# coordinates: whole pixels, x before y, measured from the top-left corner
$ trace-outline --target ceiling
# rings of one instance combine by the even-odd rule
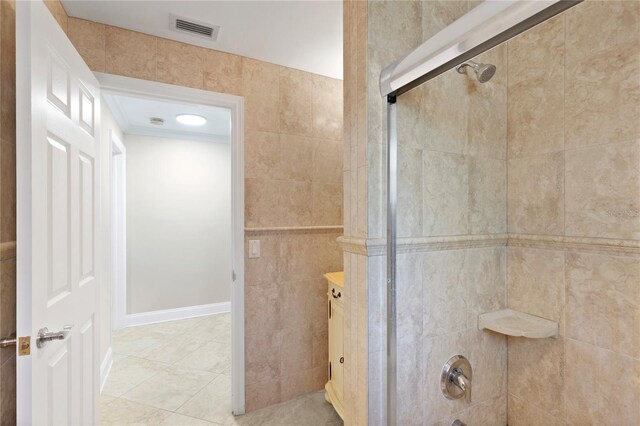
[[[141,1],[61,0],[69,16],[90,20],[170,39],[239,55],[335,78],[342,79],[342,1],[175,1]],[[216,42],[170,29],[170,14],[221,27]]]
[[[230,143],[231,122],[230,110],[224,108],[158,100],[126,95],[107,93],[102,94],[123,133],[165,137],[191,139],[223,143]],[[200,126],[188,126],[178,123],[175,118],[178,114],[184,113],[195,114],[207,118],[207,124]],[[152,117],[164,118],[164,125],[160,126],[149,122]]]

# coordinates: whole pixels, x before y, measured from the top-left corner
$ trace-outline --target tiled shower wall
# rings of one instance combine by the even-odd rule
[[[477,330],[477,315],[506,307],[506,89],[506,46],[500,46],[476,58],[480,62],[494,63],[498,69],[490,84],[481,84],[473,77],[460,74],[452,70],[398,98],[398,247],[397,276],[398,330],[398,424],[417,425],[451,424],[456,418],[470,425],[506,424],[507,398],[507,341],[504,336]],[[443,397],[440,386],[441,369],[452,355],[467,356],[473,368],[473,397],[471,405],[462,400],[451,401]],[[445,10],[451,19],[470,8],[470,4],[457,4],[454,12],[447,10],[448,3],[425,2],[416,5],[421,21],[421,39],[426,39],[449,23],[439,15]]]
[[[508,307],[560,322],[560,338],[538,340],[508,338],[509,425],[637,424],[640,412],[640,197],[640,3],[636,1],[584,2],[508,43],[508,186],[508,232]]]
[[[478,313],[506,306],[506,74],[504,69],[491,88],[455,73],[444,76],[435,84],[407,94],[398,100],[399,158],[398,230],[400,238],[398,261],[398,424],[429,424],[444,421],[476,419],[479,424],[506,423],[506,338],[478,331],[474,320]],[[385,100],[380,96],[378,82],[380,70],[467,11],[472,5],[466,2],[345,2],[345,144],[345,240],[345,267],[349,288],[358,293],[349,309],[352,330],[347,330],[346,368],[350,369],[346,398],[358,406],[347,414],[347,424],[385,424],[385,376],[384,238],[385,232]],[[443,364],[456,353],[467,355],[476,368],[474,402],[470,408],[459,401],[449,402],[440,394],[438,377]],[[506,48],[487,53],[488,59],[503,65],[506,61]],[[442,100],[436,108],[436,102],[425,103],[426,97]]]
[[[451,72],[399,98],[399,236],[415,237],[410,249],[399,245],[398,280],[400,419],[404,424],[449,424],[455,416],[470,424],[630,424],[638,417],[640,317],[640,202],[639,147],[640,83],[638,2],[587,2],[477,59],[498,65],[497,75],[485,85]],[[351,367],[346,398],[358,407],[348,411],[347,424],[384,424],[384,306],[384,287],[385,135],[384,100],[378,92],[379,71],[478,4],[474,1],[431,2],[345,2],[345,270],[353,296],[347,345],[347,367]],[[477,313],[506,306],[560,321],[559,339],[525,340],[476,332]],[[466,354],[474,366],[474,402],[470,409],[441,397],[437,381],[441,365],[454,353]],[[614,372],[621,368],[630,373],[621,377]]]
[[[245,100],[245,208],[246,244],[249,239],[261,239],[261,259],[245,259],[246,409],[250,411],[289,399],[306,392],[321,389],[328,378],[327,356],[326,284],[321,274],[342,269],[342,254],[335,240],[342,232],[342,81],[226,53],[185,44],[94,22],[63,16],[57,5],[51,9],[90,68],[95,71],[243,96]]]
[[[15,156],[16,138],[15,107],[15,3],[11,1],[1,1],[0,6],[0,155],[0,337],[7,337],[16,331],[16,255],[15,250],[16,228],[16,203]],[[11,425],[16,423],[16,408],[15,404],[16,392],[16,365],[15,348],[0,349],[0,425]]]

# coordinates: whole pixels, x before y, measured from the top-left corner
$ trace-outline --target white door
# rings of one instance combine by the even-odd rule
[[[17,69],[17,188],[18,336],[31,336],[31,355],[18,357],[17,388],[18,422],[22,424],[94,424],[98,393],[97,308],[98,287],[96,254],[98,184],[99,87],[97,81],[49,12],[42,1],[18,1],[16,5]],[[45,327],[51,332],[62,332],[66,325],[73,326],[65,338],[46,342],[41,348],[36,345],[39,330]]]

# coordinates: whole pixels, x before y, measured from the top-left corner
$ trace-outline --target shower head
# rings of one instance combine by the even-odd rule
[[[489,64],[480,64],[473,61],[468,61],[456,67],[457,72],[463,74],[465,73],[465,67],[471,67],[476,75],[477,78],[480,83],[484,83],[490,80],[494,75],[496,71],[495,65]]]

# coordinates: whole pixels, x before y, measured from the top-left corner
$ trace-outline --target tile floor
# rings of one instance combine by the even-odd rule
[[[210,316],[129,328],[113,333],[114,363],[100,398],[99,423],[103,425],[141,424],[146,425],[231,425],[245,426],[262,425],[268,426],[321,425],[341,426],[342,422],[333,409],[324,399],[324,392],[314,392],[284,403],[268,407],[236,418],[231,414],[230,395],[230,314],[219,314]]]

